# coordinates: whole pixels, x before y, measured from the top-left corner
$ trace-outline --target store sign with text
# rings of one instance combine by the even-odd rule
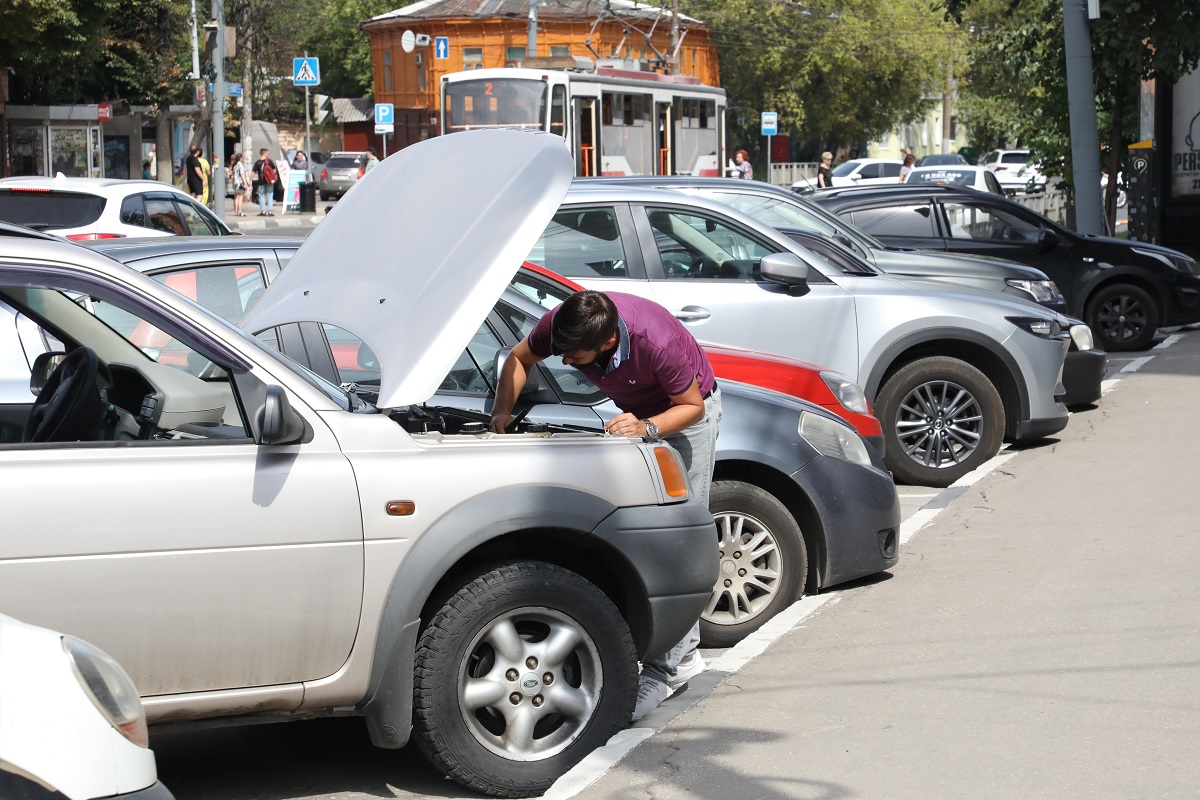
[[[1200,196],[1200,70],[1187,74],[1175,85],[1173,101],[1174,111],[1172,138],[1173,150],[1169,155],[1170,161],[1171,193],[1172,197],[1189,196]]]

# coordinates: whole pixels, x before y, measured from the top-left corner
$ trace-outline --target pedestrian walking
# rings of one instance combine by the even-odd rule
[[[244,160],[243,153],[239,152],[232,157],[230,168],[234,185],[234,215],[240,217],[246,216],[243,208],[245,199],[249,197],[250,187],[252,180],[252,175]]]
[[[268,156],[268,148],[261,148],[259,158],[254,165],[252,171],[258,192],[258,202],[260,209],[258,216],[274,216],[273,212],[275,185],[279,177],[276,165]]]
[[[735,154],[734,163],[731,172],[731,177],[749,180],[753,180],[753,168],[749,161],[748,153],[743,149],[739,149]]]
[[[202,195],[201,202],[207,206],[210,196],[210,187],[212,171],[209,161],[203,157],[203,153],[202,148],[197,148],[197,157],[199,161],[203,178]]]
[[[375,148],[372,146],[367,147],[367,160],[364,169],[364,174],[370,171],[379,164],[379,160],[377,157]]]
[[[204,189],[204,176],[199,158],[200,148],[192,146],[185,161],[184,171],[188,192],[195,199],[202,200]]]
[[[622,411],[604,426],[610,434],[666,440],[682,455],[693,494],[707,507],[714,463],[715,445],[722,413],[720,393],[706,355],[691,333],[662,305],[634,295],[613,292],[579,291],[540,319],[528,336],[514,348],[500,376],[489,428],[501,434],[511,422],[514,405],[533,365],[556,354],[607,393]],[[644,662],[633,717],[635,722],[685,686],[688,680],[705,669],[699,650],[699,618],[688,633],[672,650]]]
[[[915,160],[915,156],[909,153],[904,156],[899,176],[899,183],[904,184],[908,176],[912,171]]]
[[[817,184],[817,189],[832,188],[832,171],[831,167],[833,156],[832,152],[826,151],[821,154],[821,163],[818,169]]]

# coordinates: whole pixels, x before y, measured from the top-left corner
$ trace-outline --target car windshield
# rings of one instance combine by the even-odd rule
[[[860,166],[862,162],[856,161],[848,161],[836,167],[832,172],[833,177],[847,177],[856,171]]]
[[[786,198],[776,198],[746,193],[730,191],[714,191],[705,195],[712,199],[727,205],[767,225],[774,227],[798,227],[829,235],[836,233],[842,226],[836,225],[816,214],[811,213]]]
[[[99,218],[106,204],[105,198],[94,195],[71,192],[25,189],[0,189],[0,220],[40,230],[74,228],[92,224]]]

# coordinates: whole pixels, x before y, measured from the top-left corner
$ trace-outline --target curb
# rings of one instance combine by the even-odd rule
[[[316,213],[291,214],[274,217],[265,217],[249,216],[245,218],[234,217],[225,221],[229,228],[236,231],[258,231],[288,228],[313,228],[324,217],[324,213]]]

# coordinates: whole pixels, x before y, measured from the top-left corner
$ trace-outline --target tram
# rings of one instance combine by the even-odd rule
[[[523,67],[480,69],[445,74],[441,83],[441,130],[442,134],[485,128],[512,127],[534,128],[560,135],[569,143],[575,159],[577,176],[664,175],[720,176],[725,162],[726,98],[724,89],[700,84],[697,78],[606,66],[594,66],[590,60],[576,57],[527,58]],[[531,62],[545,62],[547,69],[528,66]]]

